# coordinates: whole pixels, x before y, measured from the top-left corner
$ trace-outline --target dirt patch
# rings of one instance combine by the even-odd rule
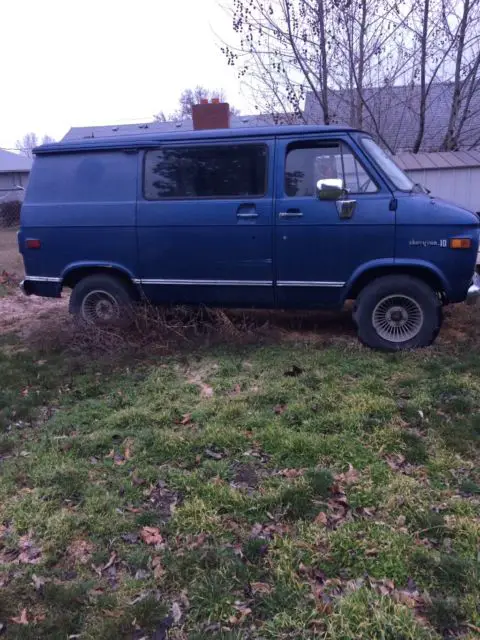
[[[66,347],[83,353],[100,352],[104,353],[134,351],[138,352],[145,348],[165,352],[196,344],[212,344],[224,341],[242,343],[305,342],[319,346],[341,344],[358,349],[362,348],[356,337],[356,329],[348,308],[340,312],[246,311],[229,310],[221,312],[228,320],[228,331],[223,324],[215,321],[216,313],[180,307],[171,309],[147,307],[140,307],[135,325],[127,331],[92,328],[88,329],[77,326],[68,312],[68,293],[63,293],[62,299],[50,299],[33,296],[27,297],[15,286],[7,288],[7,294],[0,298],[0,335],[11,333],[18,334],[26,346],[33,345],[45,349]],[[460,304],[445,308],[445,320],[437,342],[439,346],[460,344],[471,341],[476,341],[480,338],[479,305]],[[206,381],[215,374],[218,367],[217,363],[209,362],[198,368],[190,368],[183,372],[189,383],[199,386],[201,394],[207,396],[213,395]],[[235,336],[231,330],[230,325],[235,327]]]
[[[462,304],[458,304],[446,307],[444,313],[444,322],[438,338],[438,344],[458,344],[473,340],[478,341],[480,338],[480,302],[478,301],[472,305]]]
[[[52,299],[33,296],[27,297],[20,291],[14,291],[0,299],[0,334],[16,333],[27,339],[33,332],[50,333],[57,330],[68,321],[68,303],[66,299]]]

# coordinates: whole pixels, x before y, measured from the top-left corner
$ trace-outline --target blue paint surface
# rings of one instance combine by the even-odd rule
[[[97,267],[132,279],[153,303],[189,303],[215,306],[316,308],[341,306],[360,278],[369,273],[391,270],[400,273],[416,267],[432,274],[441,284],[449,302],[463,301],[474,272],[480,224],[477,215],[426,195],[397,191],[380,169],[371,162],[361,145],[360,134],[349,128],[317,127],[272,127],[264,128],[175,133],[158,136],[140,135],[106,139],[91,139],[44,145],[37,152],[22,210],[19,244],[28,277],[40,279],[28,285],[31,292],[47,296],[60,295],[63,279],[75,273],[86,275]],[[268,150],[267,182],[264,195],[223,198],[146,200],[142,191],[145,150],[176,144],[263,144]],[[340,219],[336,202],[319,200],[312,196],[286,197],[284,180],[285,160],[289,145],[305,141],[343,142],[361,163],[377,186],[376,192],[350,195],[356,202],[353,217]],[[454,237],[471,238],[473,247],[467,250],[451,250],[448,243]],[[26,249],[29,237],[41,240],[41,249]],[[290,210],[302,214],[288,219],[279,215]]]

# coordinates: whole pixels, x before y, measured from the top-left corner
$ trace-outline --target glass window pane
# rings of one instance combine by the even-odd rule
[[[369,193],[377,191],[377,187],[364,168],[345,144],[341,143],[325,145],[325,143],[308,141],[289,145],[287,152],[285,174],[285,194],[290,197],[311,197],[315,195],[317,181],[326,178],[341,178],[349,193]]]
[[[373,159],[386,174],[397,188],[404,191],[411,191],[415,186],[413,181],[395,164],[394,160],[390,157],[370,138],[365,138],[362,138],[363,146]]]
[[[252,145],[164,147],[146,153],[144,182],[146,198],[155,200],[165,198],[247,197],[264,195],[266,190],[267,162],[267,149],[266,145]]]

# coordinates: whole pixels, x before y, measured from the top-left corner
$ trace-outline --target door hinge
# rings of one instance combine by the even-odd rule
[[[398,202],[396,198],[392,198],[390,201],[389,208],[390,211],[396,211],[397,209]]]

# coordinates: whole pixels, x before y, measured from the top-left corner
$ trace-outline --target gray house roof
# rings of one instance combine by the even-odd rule
[[[361,128],[367,131],[380,142],[384,141],[393,152],[413,150],[418,130],[420,88],[414,84],[405,86],[390,86],[374,88],[366,88],[363,93],[368,109],[364,108]],[[427,99],[425,131],[421,147],[422,151],[435,151],[439,149],[446,133],[453,92],[453,83],[440,83],[432,85]],[[359,98],[356,90],[331,90],[329,96],[329,105],[333,121],[339,124],[348,124],[355,127],[359,126],[354,117],[354,107]],[[461,149],[468,149],[480,145],[480,94],[473,95],[460,141]],[[313,93],[308,93],[306,98],[305,115],[308,122],[323,124],[323,112]]]
[[[0,149],[0,173],[15,173],[30,172],[32,164],[32,160],[20,154],[14,153]]]
[[[421,153],[416,154],[410,153],[401,153],[394,156],[396,162],[404,171],[417,171],[441,169],[457,169],[480,168],[480,150],[471,150],[469,151],[455,151],[443,152]]]
[[[123,135],[140,134],[164,133],[178,131],[189,131],[193,130],[193,124],[191,119],[165,122],[156,121],[144,123],[79,127],[72,127],[63,138],[63,140],[68,140],[97,137],[114,137]],[[248,115],[232,116],[230,120],[230,128],[251,127],[262,127],[277,124],[295,124],[292,120],[293,116],[284,117],[257,114],[255,115]]]

